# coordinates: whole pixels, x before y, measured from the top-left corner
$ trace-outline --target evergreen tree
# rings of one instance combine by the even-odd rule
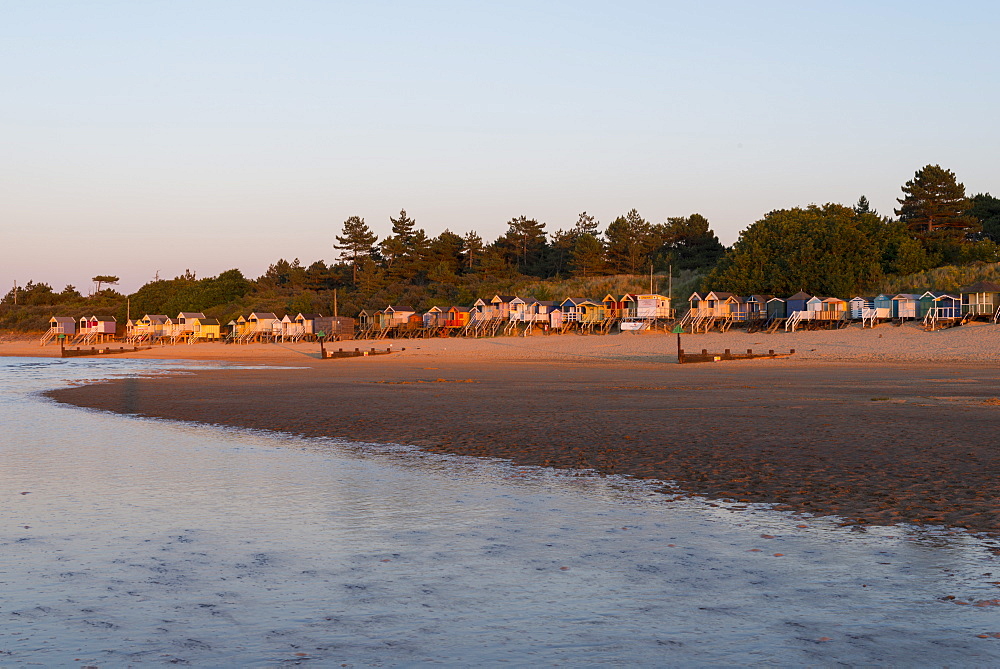
[[[551,241],[549,245],[549,271],[545,274],[560,276],[569,267],[574,246],[577,236],[574,229],[569,231],[559,230],[551,234]]]
[[[579,235],[574,242],[571,254],[571,266],[575,275],[583,277],[593,276],[601,274],[605,268],[604,246],[594,234],[588,232]]]
[[[600,223],[595,217],[584,211],[578,216],[578,220],[572,231],[574,239],[582,235],[589,234],[597,238]]]
[[[462,251],[464,258],[464,266],[468,272],[472,272],[478,265],[481,261],[481,256],[484,249],[484,244],[482,238],[474,231],[469,231],[463,239]]]
[[[861,195],[854,208],[855,213],[859,214],[873,214],[877,215],[877,212],[870,206],[870,202],[865,195]]]
[[[507,233],[499,241],[507,253],[508,263],[515,267],[523,274],[540,275],[547,246],[547,240],[544,230],[545,224],[533,219],[529,219],[523,215],[509,220]]]
[[[994,197],[988,193],[974,195],[971,199],[971,206],[967,213],[978,220],[981,226],[985,237],[995,242],[1000,242],[1000,199]]]
[[[350,261],[353,273],[353,283],[357,286],[358,278],[358,270],[359,262],[365,258],[371,258],[374,252],[374,247],[378,239],[376,235],[370,230],[363,218],[356,216],[351,216],[343,224],[342,235],[335,236],[334,248],[341,251],[341,259]]]
[[[406,256],[411,247],[416,222],[407,215],[405,209],[401,209],[398,219],[390,217],[392,233],[381,242],[380,248],[386,267],[390,274],[398,277],[395,266],[398,261]]]
[[[640,216],[635,208],[624,216],[620,216],[610,223],[605,231],[607,260],[612,270],[619,274],[637,274],[646,270],[650,261],[650,255],[658,245],[651,225]]]
[[[963,238],[970,233],[978,231],[976,219],[965,214],[970,204],[965,195],[964,185],[958,182],[954,173],[937,165],[928,165],[916,172],[914,178],[901,187],[905,197],[896,201],[902,206],[894,212],[907,226],[911,232],[920,237],[927,237],[936,232]]]
[[[713,267],[725,253],[725,248],[711,229],[708,220],[702,215],[696,213],[686,217],[669,217],[664,225],[654,226],[654,232],[659,238],[660,243],[659,262],[661,269],[665,269],[668,262],[678,269],[703,269]]]

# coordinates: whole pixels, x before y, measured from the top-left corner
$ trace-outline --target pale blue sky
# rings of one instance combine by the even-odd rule
[[[389,230],[389,217],[404,207],[429,234],[475,229],[487,240],[502,234],[509,219],[522,214],[544,221],[550,231],[571,226],[584,209],[605,223],[634,207],[651,222],[700,211],[726,244],[771,209],[831,201],[851,204],[864,193],[881,212],[890,214],[901,185],[926,163],[953,169],[970,192],[1000,192],[1000,58],[996,53],[1000,6],[994,3],[864,2],[562,2],[39,2],[0,2],[0,280],[6,286],[31,279],[86,289],[95,273],[118,274],[129,292],[159,274],[169,278],[189,268],[204,277],[235,266],[254,278],[278,257],[334,261],[333,238],[348,215],[361,215],[381,237]]]

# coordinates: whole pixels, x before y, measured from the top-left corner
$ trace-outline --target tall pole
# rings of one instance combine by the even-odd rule
[[[674,264],[670,263],[667,267],[668,267],[667,271],[669,275],[667,278],[667,313],[669,313],[672,319],[674,316]]]
[[[337,289],[334,289],[334,317],[337,318],[338,316],[338,306]]]
[[[15,279],[13,289],[13,303],[16,307],[17,303],[17,283]]]

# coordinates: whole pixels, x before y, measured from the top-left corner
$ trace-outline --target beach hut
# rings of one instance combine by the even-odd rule
[[[578,305],[580,316],[580,322],[587,324],[592,324],[601,323],[605,320],[606,314],[606,308],[602,301],[589,299],[586,299]]]
[[[949,319],[962,318],[962,304],[961,295],[935,291],[928,291],[920,296],[918,318]]]
[[[705,315],[702,310],[706,308],[705,300],[705,296],[699,292],[693,292],[689,298],[689,311],[685,318],[686,319],[696,319]]]
[[[198,319],[202,319],[206,317],[204,313],[198,312],[180,312],[175,320],[181,333],[189,332],[193,332],[194,327],[194,322]]]
[[[509,320],[509,315],[511,308],[511,303],[518,297],[511,295],[494,295],[490,300],[488,305],[490,314],[492,318],[499,318],[503,320]]]
[[[72,317],[53,316],[49,321],[50,327],[50,331],[57,335],[60,334],[67,335],[73,335],[76,333],[77,323],[76,319]]]
[[[784,298],[776,297],[771,297],[766,304],[766,312],[768,320],[783,319],[787,317],[787,303]]]
[[[301,330],[291,315],[286,313],[279,321],[280,327],[280,336],[282,340],[296,340],[304,335],[304,331]]]
[[[49,321],[49,330],[40,338],[40,345],[44,345],[51,341],[61,339],[59,338],[68,339],[76,334],[77,321],[74,317],[62,316],[53,316]]]
[[[808,311],[807,304],[812,297],[812,296],[802,291],[800,291],[786,299],[786,313],[789,315],[797,311]]]
[[[444,326],[445,316],[446,310],[437,306],[432,306],[429,310],[422,315],[422,326],[426,329],[432,329]]]
[[[314,313],[300,313],[295,316],[294,321],[301,330],[304,336],[311,336],[320,331],[315,326],[317,319],[323,318],[322,314]]]
[[[920,295],[901,293],[891,297],[891,306],[890,317],[904,319],[913,319],[917,318]]]
[[[742,298],[746,313],[746,321],[764,320],[767,318],[767,303],[774,297],[770,295],[752,295]]]
[[[365,330],[372,326],[374,321],[372,313],[368,310],[362,310],[358,315],[358,325],[361,330]]]
[[[193,340],[198,340],[215,341],[221,338],[221,325],[218,319],[203,317],[198,318],[194,318],[191,324],[192,328],[192,336]]]
[[[865,309],[874,309],[874,297],[858,296],[854,296],[848,302],[848,315],[851,320],[861,320],[863,316]]]
[[[446,328],[463,328],[469,324],[469,315],[473,309],[466,307],[450,306],[445,313],[445,320],[444,324]]]
[[[620,297],[609,293],[602,300],[608,315],[614,317],[622,317],[623,306]]]
[[[375,312],[375,316],[378,329],[383,330],[393,329],[398,333],[405,331],[417,330],[423,328],[423,318],[413,307],[404,305],[389,305],[383,310]]]
[[[625,296],[634,300],[633,315],[632,317],[649,320],[670,318],[672,314],[670,298],[659,294],[638,294],[634,295],[623,296],[622,305],[626,304],[624,300]]]
[[[820,302],[818,311],[817,320],[826,321],[841,321],[847,319],[848,306],[848,302],[842,298],[832,297],[823,297]]]
[[[137,330],[141,331],[141,336],[145,339],[152,341],[166,335],[168,317],[160,314],[145,314],[137,323]]]
[[[963,315],[968,315],[974,318],[979,317],[995,318],[1000,306],[1000,285],[985,280],[960,288]]]
[[[873,300],[875,310],[885,310],[886,317],[891,317],[892,311],[892,299],[893,295],[887,294],[879,294]]]
[[[585,301],[585,298],[565,298],[560,304],[560,309],[563,314],[563,322],[569,323],[579,321],[580,313],[581,311],[579,305]]]
[[[515,296],[509,303],[509,313],[508,317],[510,321],[517,322],[525,322],[529,320],[528,315],[528,307],[529,301]]]
[[[275,334],[280,334],[280,320],[277,315],[271,312],[253,312],[247,319],[247,323],[248,333],[252,333],[256,338],[269,337]]]

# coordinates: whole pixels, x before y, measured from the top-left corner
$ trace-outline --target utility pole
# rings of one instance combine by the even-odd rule
[[[338,316],[338,312],[337,289],[334,289],[334,296],[333,294],[334,300],[334,317],[337,318]]]
[[[17,303],[17,292],[18,288],[16,280],[14,280],[13,293],[13,303],[16,307]]]

